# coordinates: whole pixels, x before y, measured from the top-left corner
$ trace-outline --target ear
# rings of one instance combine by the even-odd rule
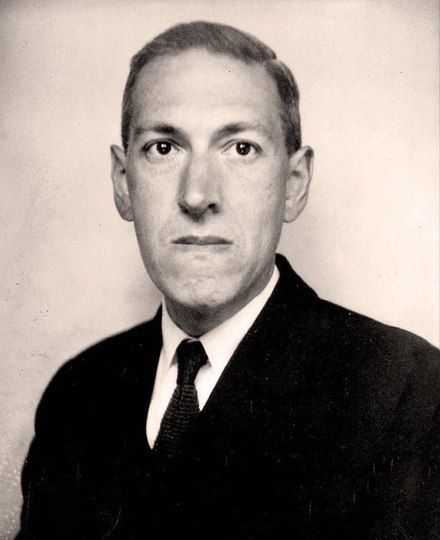
[[[123,149],[115,145],[111,145],[111,154],[112,170],[111,174],[113,183],[114,197],[116,206],[120,215],[124,220],[133,221],[133,216],[127,182],[125,165],[126,163],[126,157]]]
[[[284,218],[285,223],[293,222],[301,213],[306,205],[313,171],[313,149],[305,145],[295,152],[290,159],[290,172],[286,187],[286,194]]]

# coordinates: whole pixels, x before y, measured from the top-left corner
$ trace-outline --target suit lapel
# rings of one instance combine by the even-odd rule
[[[254,396],[262,397],[265,391],[265,379],[269,371],[283,370],[283,364],[294,361],[296,353],[300,354],[304,344],[310,337],[308,312],[318,298],[315,292],[298,277],[284,257],[277,255],[276,263],[280,271],[280,278],[274,291],[258,317],[237,348],[216,385],[200,415],[201,423],[217,422],[221,417],[226,418],[236,416],[237,410],[242,411],[246,404],[251,408]]]
[[[307,311],[317,300],[317,294],[298,277],[284,257],[277,255],[276,263],[280,271],[280,278],[271,296],[254,323],[237,348],[216,385],[200,415],[201,426],[225,421],[247,405],[251,407],[254,395],[261,397],[265,390],[265,378],[268,372],[283,369],[283,363],[290,363],[309,336]],[[126,389],[127,401],[137,441],[149,451],[150,450],[146,437],[146,419],[154,385],[157,366],[162,345],[161,320],[160,308],[153,320],[139,327],[128,348],[129,359],[124,377],[128,383]]]
[[[125,408],[124,418],[127,423],[127,429],[138,444],[145,449],[150,450],[146,436],[146,423],[148,411],[154,385],[158,361],[162,345],[161,324],[161,309],[159,309],[155,317],[150,321],[136,328],[134,335],[131,335],[124,353],[127,357],[126,367],[121,376],[124,382]]]

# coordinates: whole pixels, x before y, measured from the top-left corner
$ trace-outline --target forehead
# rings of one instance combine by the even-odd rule
[[[132,97],[132,124],[137,124],[150,121],[166,121],[172,123],[187,122],[191,119],[200,126],[218,122],[221,117],[225,123],[231,121],[255,121],[266,123],[270,129],[280,131],[280,116],[281,102],[275,82],[267,72],[263,65],[254,63],[249,64],[225,55],[215,54],[199,49],[191,49],[176,55],[159,57],[143,67],[137,78]]]

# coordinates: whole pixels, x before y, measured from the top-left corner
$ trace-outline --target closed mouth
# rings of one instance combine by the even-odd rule
[[[221,237],[209,235],[205,236],[199,236],[190,235],[177,238],[171,242],[175,244],[186,245],[194,245],[198,246],[211,245],[229,245],[233,243],[231,241]]]

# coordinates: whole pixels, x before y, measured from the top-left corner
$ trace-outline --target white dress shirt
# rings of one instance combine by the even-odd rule
[[[279,271],[275,265],[271,278],[265,288],[250,302],[232,317],[206,333],[199,338],[206,352],[208,359],[207,363],[200,368],[195,380],[200,410],[204,407],[210,395],[232,355],[260,313],[273,291],[279,278]],[[149,445],[152,449],[161,425],[162,419],[176,386],[177,376],[177,362],[175,354],[177,348],[182,340],[190,337],[174,323],[168,313],[163,300],[162,305],[162,330],[163,344],[157,368],[154,386],[148,413],[146,430]]]

